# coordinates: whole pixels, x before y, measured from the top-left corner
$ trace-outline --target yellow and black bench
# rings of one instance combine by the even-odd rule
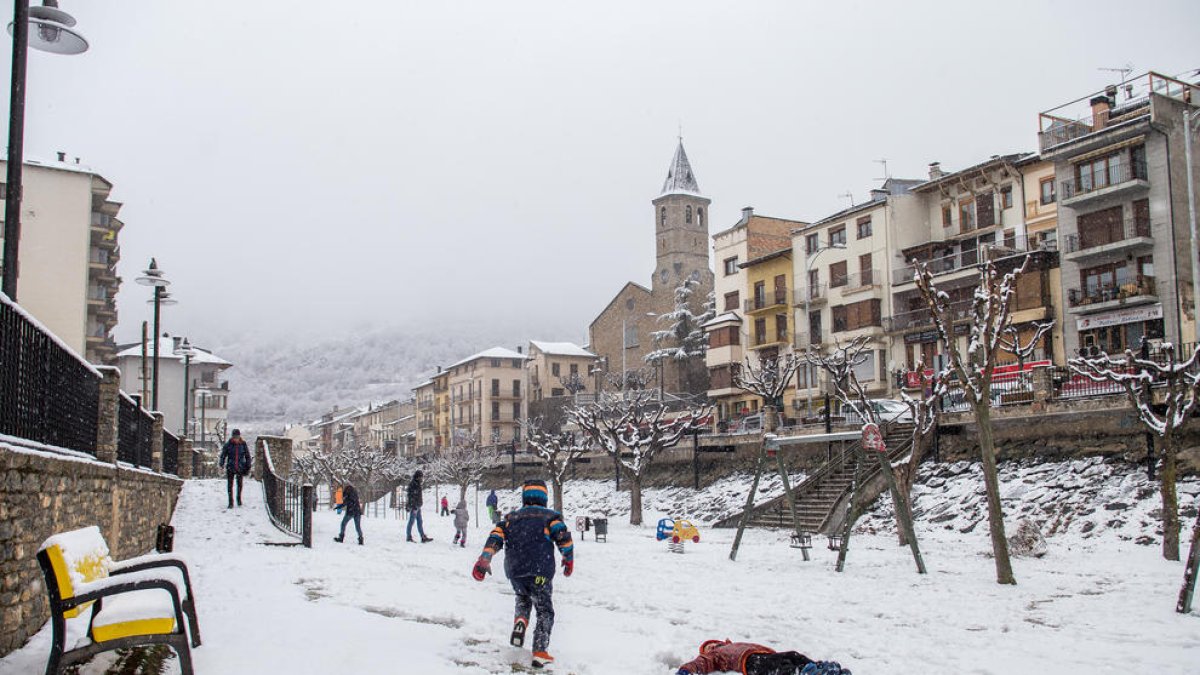
[[[183,675],[193,674],[186,622],[193,648],[201,644],[189,574],[185,561],[173,554],[152,554],[117,562],[111,558],[107,544],[97,527],[93,526],[51,536],[44,542],[37,555],[46,583],[50,606],[53,637],[51,651],[46,670],[47,675],[57,675],[70,665],[85,662],[100,652],[148,644],[167,644],[177,652]],[[76,617],[90,607],[91,611],[86,643],[66,650],[66,619]]]

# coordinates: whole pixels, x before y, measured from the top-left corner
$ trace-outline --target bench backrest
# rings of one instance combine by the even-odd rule
[[[80,584],[107,577],[113,563],[107,544],[97,526],[90,526],[84,528],[51,536],[44,542],[39,550],[45,557],[52,571],[47,577],[47,583],[54,583],[61,600],[73,598]],[[67,618],[78,616],[90,603],[63,612]]]

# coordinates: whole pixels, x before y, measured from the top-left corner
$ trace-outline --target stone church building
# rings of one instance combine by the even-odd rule
[[[694,278],[701,282],[692,296],[692,312],[699,314],[713,287],[713,275],[709,262],[709,199],[702,195],[681,140],[673,158],[660,194],[652,200],[656,251],[656,268],[652,271],[649,288],[633,281],[627,282],[589,326],[590,346],[610,375],[619,380],[624,372],[645,367],[652,378],[660,377],[647,366],[644,356],[659,347],[652,340],[652,332],[670,329],[670,323],[659,319],[659,315],[673,310],[675,290],[687,279]],[[661,374],[664,387],[669,392],[684,391],[683,378],[677,364],[668,360]],[[657,380],[649,386],[659,386]]]

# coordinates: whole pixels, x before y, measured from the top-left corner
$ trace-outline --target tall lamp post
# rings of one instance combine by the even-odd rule
[[[159,350],[160,334],[160,310],[165,294],[165,287],[171,283],[164,277],[164,273],[158,267],[156,261],[153,257],[147,270],[143,270],[143,276],[137,278],[136,282],[141,285],[153,287],[153,326],[154,330],[152,364],[152,410],[158,411]],[[168,299],[167,304],[174,304],[173,300]]]
[[[77,22],[66,12],[57,9],[57,0],[45,0],[44,6],[29,8],[29,0],[14,0],[14,20],[7,28],[13,39],[5,211],[2,292],[14,301],[17,301],[18,259],[22,192],[23,140],[27,52],[29,47],[48,52],[67,55],[81,53],[87,50],[89,44],[80,34],[71,29]],[[31,37],[29,30],[31,25],[36,29]]]
[[[812,417],[812,370],[809,359],[813,337],[812,332],[812,323],[810,317],[810,301],[813,289],[810,282],[812,266],[821,253],[833,249],[843,250],[847,247],[843,244],[832,244],[818,248],[807,256],[805,281],[806,287],[804,299],[804,312],[805,320],[808,324],[806,332],[808,336],[805,346],[805,379],[809,394],[806,398],[806,417]]]
[[[182,437],[190,437],[189,428],[189,412],[191,397],[190,364],[192,357],[196,354],[196,350],[192,347],[187,337],[183,337],[181,341],[174,351],[176,355],[184,356],[184,396]]]
[[[659,400],[664,401],[664,382],[663,365],[664,358],[660,353],[654,362],[655,371],[657,371],[659,390]],[[657,319],[661,316],[654,312],[647,312],[645,316]]]

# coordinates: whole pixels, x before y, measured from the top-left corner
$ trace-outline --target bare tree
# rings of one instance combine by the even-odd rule
[[[901,400],[906,404],[913,421],[911,448],[910,453],[898,467],[898,488],[904,496],[911,513],[912,505],[912,488],[921,462],[928,451],[930,435],[936,427],[939,403],[946,390],[946,384],[935,375],[925,375],[925,365],[922,360],[915,366],[920,378],[920,385],[924,395],[920,398],[913,398],[906,392],[901,392]],[[903,546],[908,544],[904,529],[898,529],[899,544]]]
[[[461,433],[455,435],[451,446],[434,458],[429,465],[429,474],[437,480],[459,486],[459,500],[465,500],[467,490],[470,485],[478,483],[487,469],[493,464],[497,456],[496,445],[482,446],[474,433]]]
[[[642,504],[642,477],[660,451],[675,445],[689,432],[704,427],[711,412],[711,406],[694,407],[685,412],[669,413],[662,402],[652,400],[650,392],[636,390],[626,392],[621,398],[604,396],[594,404],[570,409],[568,413],[580,428],[585,433],[610,455],[616,458],[630,476],[631,524],[641,525],[643,521]]]
[[[747,392],[759,396],[762,401],[764,415],[763,426],[765,433],[772,433],[777,425],[777,417],[784,393],[790,388],[793,379],[801,361],[794,353],[788,352],[776,358],[762,359],[756,364],[747,356],[744,366],[737,369],[733,376],[734,386]]]
[[[1094,381],[1114,383],[1122,388],[1142,424],[1154,435],[1162,463],[1160,478],[1160,491],[1162,503],[1163,557],[1168,560],[1179,561],[1180,526],[1176,488],[1178,434],[1190,418],[1197,404],[1197,395],[1200,390],[1200,373],[1195,372],[1199,351],[1195,351],[1187,360],[1179,361],[1173,344],[1163,344],[1160,359],[1150,358],[1149,354],[1137,356],[1129,349],[1124,357],[1115,359],[1106,354],[1093,358],[1078,357],[1069,359],[1068,364],[1073,371]],[[1155,410],[1156,391],[1162,395],[1161,413]]]
[[[877,410],[869,404],[870,398],[855,371],[855,367],[866,362],[869,352],[867,348],[871,338],[861,335],[844,346],[839,341],[835,343],[835,348],[831,354],[809,353],[805,355],[806,363],[820,368],[828,374],[835,398],[844,406],[859,414],[863,421],[878,424],[880,421]]]
[[[979,266],[979,281],[976,285],[968,321],[968,345],[966,351],[960,350],[954,327],[955,317],[948,294],[939,290],[927,265],[917,262],[915,276],[916,286],[930,314],[948,359],[948,365],[939,377],[945,380],[954,378],[974,412],[977,429],[988,504],[989,525],[998,583],[1015,585],[1004,527],[993,432],[990,415],[993,373],[1001,350],[1016,355],[1022,360],[1030,357],[1043,337],[1053,326],[1052,322],[1036,324],[1028,342],[1021,343],[1016,332],[1011,329],[1012,302],[1016,291],[1016,281],[1030,263],[1027,256],[1019,268],[1002,274],[984,251],[984,259]]]
[[[560,375],[557,379],[567,392],[573,396],[586,389],[587,385],[586,380],[580,376],[578,372],[572,372],[564,376]]]
[[[522,425],[525,429],[526,443],[544,463],[552,484],[554,493],[554,509],[562,514],[563,508],[563,490],[567,472],[574,462],[586,449],[585,445],[576,441],[576,433],[544,428],[542,419],[536,418],[527,421]]]
[[[366,447],[351,439],[344,444],[336,448],[318,450],[306,456],[298,457],[293,461],[293,471],[318,484],[326,481],[331,485],[353,483],[359,486],[363,502],[373,501],[379,497],[377,488],[386,483],[390,485],[407,474],[410,468],[407,460],[376,448]]]

